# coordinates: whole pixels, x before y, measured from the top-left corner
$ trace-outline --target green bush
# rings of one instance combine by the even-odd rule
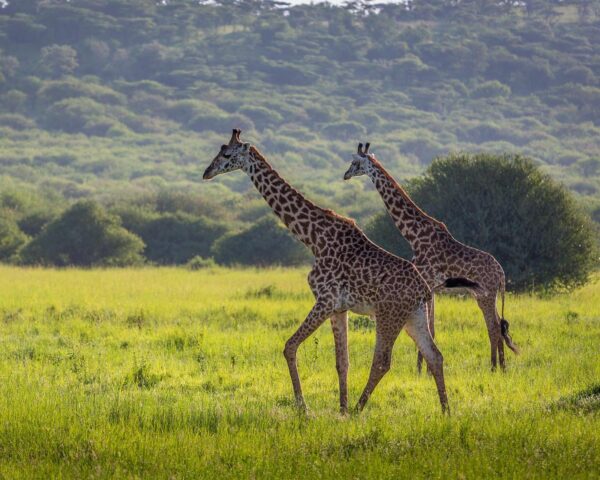
[[[0,126],[3,126],[11,128],[15,130],[24,130],[31,129],[35,128],[35,122],[30,119],[19,114],[4,114],[0,115]]]
[[[387,212],[383,211],[372,218],[366,226],[365,232],[371,240],[388,251],[403,258],[410,260],[413,256],[411,248],[409,244],[400,233],[398,229]]]
[[[474,88],[471,93],[471,97],[476,98],[508,97],[511,92],[510,87],[507,86],[498,81],[489,81],[481,84]]]
[[[144,255],[148,260],[161,264],[184,264],[195,256],[208,257],[214,241],[227,232],[227,227],[223,224],[201,217],[194,216],[180,212],[160,214],[147,212],[140,210],[130,209],[119,212],[125,228],[139,236],[146,244]]]
[[[233,264],[262,266],[277,265],[298,265],[307,262],[310,258],[308,250],[299,242],[272,216],[267,216],[249,228],[239,233],[228,234],[216,241],[212,249],[213,256],[218,263],[228,265],[235,265]]]
[[[49,129],[60,130],[71,133],[81,131],[87,122],[95,118],[104,116],[105,109],[103,105],[89,98],[83,98],[69,98],[55,103],[47,110],[46,114],[45,123]]]
[[[217,265],[213,258],[205,258],[199,255],[193,257],[186,263],[186,267],[190,270],[194,271],[213,268]]]
[[[533,162],[519,156],[498,156],[486,154],[457,154],[435,160],[423,177],[416,179],[411,186],[411,197],[429,214],[446,223],[453,235],[459,240],[492,253],[504,267],[510,289],[521,290],[534,288],[549,289],[572,288],[584,283],[597,263],[595,232],[589,218],[583,214],[567,190],[538,169]]]
[[[78,66],[77,53],[75,49],[68,45],[52,45],[41,48],[41,55],[39,63],[40,69],[52,77],[59,77],[63,75],[69,74],[74,72]]]
[[[4,218],[0,218],[0,261],[4,261],[8,260],[19,251],[20,248],[24,245],[28,238],[19,228],[15,222]]]
[[[92,201],[80,201],[68,209],[58,218],[47,225],[38,236],[22,249],[22,258],[24,263],[61,266],[120,266],[141,263],[142,259],[141,252],[145,246],[140,238],[124,229],[120,223],[118,217],[108,214],[96,203]]]

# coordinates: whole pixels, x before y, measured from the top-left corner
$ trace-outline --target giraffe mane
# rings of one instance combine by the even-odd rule
[[[330,209],[323,208],[315,204],[287,182],[270,164],[262,153],[253,144],[250,148],[251,153],[260,160],[265,163],[274,174],[278,178],[285,182],[293,192],[304,200],[310,208],[313,208],[323,213],[328,218],[345,223],[352,227],[360,230],[355,221],[354,220],[339,214]]]
[[[378,167],[387,179],[391,182],[394,187],[398,192],[406,201],[410,202],[420,215],[421,215],[429,220],[435,225],[447,232],[448,232],[446,225],[442,222],[432,217],[426,213],[414,202],[406,191],[383,166],[372,153],[368,155],[373,164]]]

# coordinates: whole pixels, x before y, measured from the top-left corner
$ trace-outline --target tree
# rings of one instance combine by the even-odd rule
[[[138,209],[127,209],[119,212],[125,227],[130,231],[140,236],[146,245],[144,256],[149,260],[161,264],[183,264],[195,256],[208,257],[212,246],[216,239],[227,233],[227,225],[201,217],[193,216],[182,212],[161,214],[154,214]]]
[[[135,264],[142,261],[141,252],[145,246],[140,238],[124,229],[120,223],[118,217],[108,214],[96,203],[92,201],[81,201],[73,205],[58,218],[47,225],[37,237],[24,247],[22,254],[23,261],[28,264],[37,264],[61,266],[119,266]]]
[[[9,259],[18,252],[21,247],[27,240],[27,236],[20,230],[15,222],[0,217],[0,261],[4,261]]]
[[[249,228],[239,233],[225,235],[215,242],[212,250],[215,260],[219,263],[229,265],[235,264],[264,266],[273,265],[298,265],[307,262],[310,257],[307,249],[292,237],[287,230],[278,223],[276,219],[269,215],[264,218]]]
[[[538,169],[533,162],[520,156],[479,154],[457,154],[435,160],[423,176],[414,181],[410,189],[412,197],[427,213],[446,223],[451,233],[459,240],[493,254],[502,265],[507,276],[509,289],[517,290],[535,288],[554,289],[575,287],[584,283],[597,263],[596,248],[596,234],[589,218],[583,214],[567,190]]]
[[[383,211],[372,218],[365,228],[365,232],[370,239],[388,251],[403,258],[410,260],[413,257],[410,245],[400,233],[387,212]]]
[[[52,45],[41,49],[40,66],[41,70],[43,71],[53,78],[57,78],[74,72],[78,68],[77,51],[68,45]]]

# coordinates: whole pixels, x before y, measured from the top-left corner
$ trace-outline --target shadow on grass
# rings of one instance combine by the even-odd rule
[[[555,409],[574,411],[585,413],[593,413],[600,412],[600,383],[598,383],[590,386],[569,396],[560,399],[551,406]]]

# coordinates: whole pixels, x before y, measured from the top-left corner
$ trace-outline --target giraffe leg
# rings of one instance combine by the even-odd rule
[[[487,328],[490,342],[491,354],[491,367],[493,371],[497,368],[497,354],[499,350],[499,342],[502,342],[500,327],[496,312],[495,299],[495,294],[493,295],[489,295],[482,297],[478,297],[477,300],[479,306],[483,313]],[[501,367],[504,362],[503,347],[502,348],[502,354]]]
[[[306,405],[302,393],[301,385],[297,369],[296,356],[297,350],[300,344],[306,339],[332,314],[332,310],[326,307],[324,304],[317,302],[313,307],[305,320],[296,331],[289,339],[286,343],[283,353],[286,359],[288,366],[295,396],[298,407],[302,410],[306,410]]]
[[[420,309],[412,315],[406,325],[407,332],[411,338],[415,341],[419,350],[423,355],[427,363],[428,368],[435,380],[442,410],[445,413],[449,413],[449,408],[445,386],[443,367],[443,357],[436,345],[428,329],[427,318],[424,309]]]
[[[334,336],[336,360],[336,369],[338,373],[339,381],[340,403],[340,412],[345,415],[348,411],[347,377],[349,368],[348,345],[348,341],[347,337],[348,331],[348,313],[347,312],[335,313],[331,316],[331,323]]]
[[[365,405],[378,383],[389,370],[391,365],[391,359],[393,347],[402,327],[402,323],[398,319],[390,317],[384,317],[376,314],[377,321],[376,326],[376,345],[369,378],[363,392],[360,397],[355,410],[359,412],[363,410]]]
[[[427,305],[427,312],[429,329],[431,334],[432,338],[435,338],[435,329],[434,325],[435,315],[434,311],[435,309],[434,305],[435,303],[433,294],[431,300]],[[417,364],[417,368],[419,375],[422,370],[423,357],[422,353],[418,350]],[[428,369],[428,373],[431,374],[431,373]]]
[[[498,359],[500,366],[501,370],[504,371],[506,370],[505,360],[504,341],[504,340],[501,334],[499,335],[498,344]]]

